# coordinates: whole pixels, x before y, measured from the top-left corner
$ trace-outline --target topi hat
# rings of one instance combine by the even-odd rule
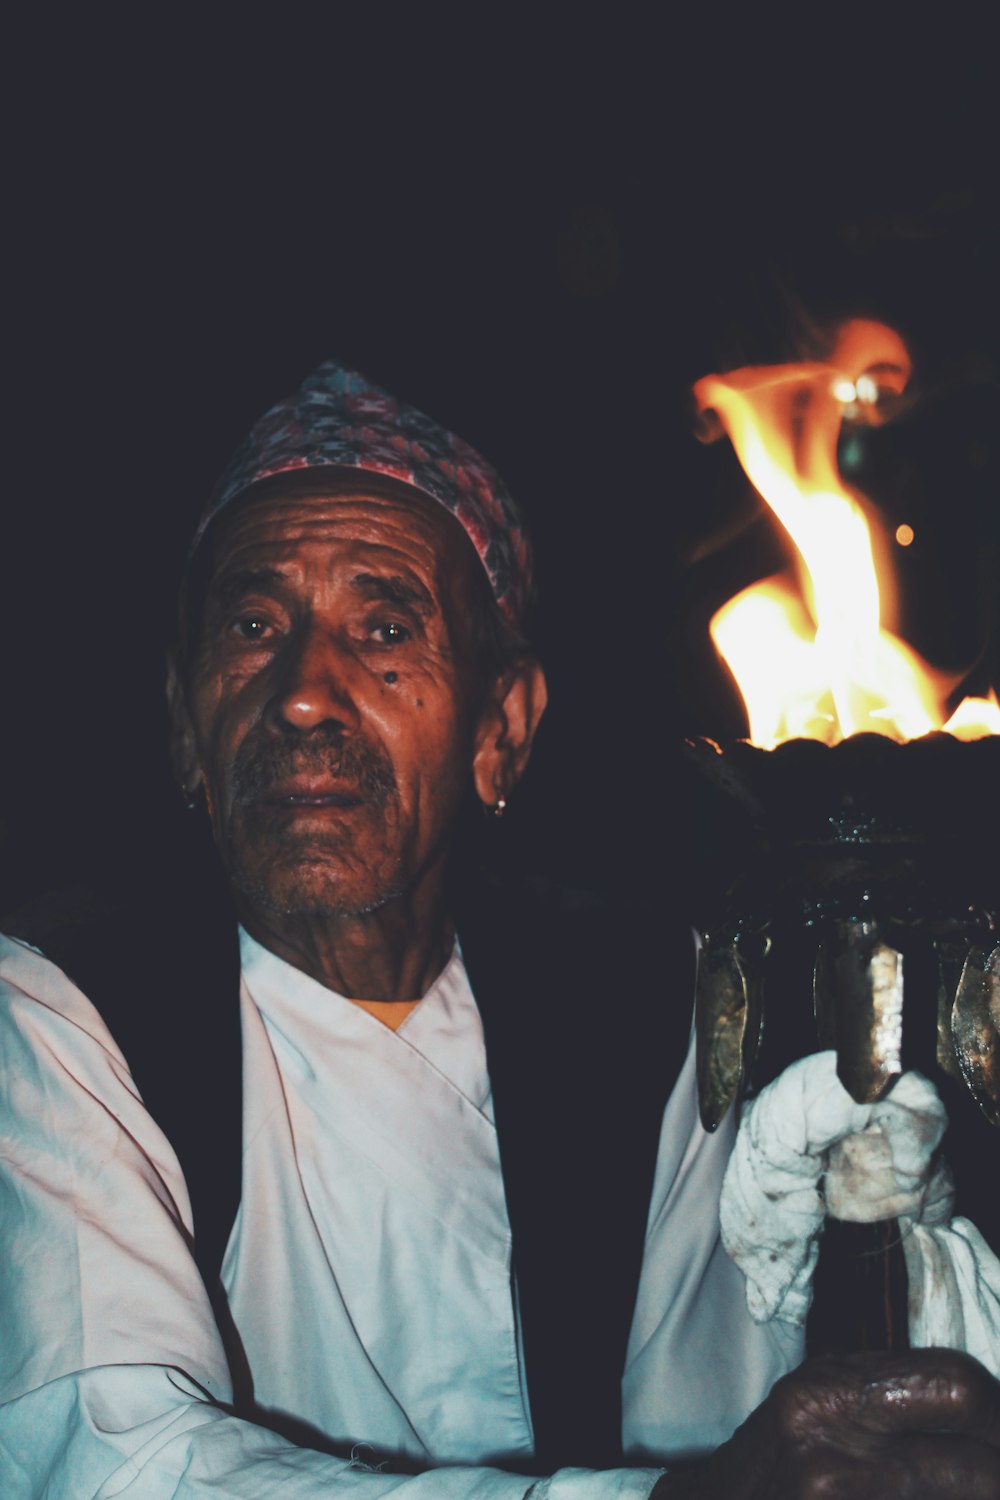
[[[309,376],[297,392],[273,406],[256,424],[230,460],[201,519],[194,543],[196,547],[214,516],[258,481],[289,471],[327,466],[361,470],[401,480],[444,506],[466,531],[487,573],[496,603],[511,625],[519,625],[532,590],[531,549],[517,508],[499,475],[472,447],[419,411],[331,359]]]

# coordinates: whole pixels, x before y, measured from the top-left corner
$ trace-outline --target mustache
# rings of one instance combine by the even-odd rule
[[[396,776],[388,755],[379,747],[344,735],[332,726],[319,725],[301,740],[247,738],[240,746],[234,758],[232,776],[233,795],[236,803],[245,804],[265,800],[276,787],[297,775],[330,775],[349,784],[366,801],[385,806],[397,792]]]

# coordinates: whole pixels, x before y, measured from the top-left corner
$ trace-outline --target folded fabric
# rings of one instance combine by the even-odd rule
[[[746,1107],[723,1186],[720,1213],[724,1247],[745,1274],[748,1309],[758,1323],[775,1317],[797,1325],[804,1321],[812,1299],[812,1281],[824,1219],[828,1214],[846,1221],[873,1222],[894,1217],[899,1220],[909,1280],[909,1337],[913,1347],[944,1346],[966,1351],[1000,1375],[1000,1263],[971,1222],[951,1218],[953,1195],[947,1165],[936,1155],[948,1118],[932,1084],[914,1071],[900,1077],[885,1098],[872,1104],[856,1104],[837,1078],[835,1053],[825,1052],[797,1061]]]
[[[908,1214],[918,1218],[931,1180],[931,1161],[948,1121],[933,1086],[916,1072],[899,1078],[888,1097],[873,1104],[857,1104],[836,1076],[836,1055],[830,1050],[797,1061],[746,1107],[723,1187],[720,1211],[724,1246],[747,1277],[747,1303],[752,1316],[761,1323],[775,1316],[797,1325],[804,1321],[812,1297],[812,1279],[823,1221],[835,1202],[837,1217],[866,1221]]]
[[[947,1347],[961,1350],[979,1359],[994,1375],[1000,1377],[1000,1262],[970,1220],[958,1217],[946,1225],[903,1225],[903,1244],[909,1285],[908,1304],[909,1339],[912,1347]]]

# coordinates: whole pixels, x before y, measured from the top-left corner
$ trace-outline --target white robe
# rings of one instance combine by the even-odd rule
[[[183,1500],[345,1494],[522,1499],[531,1482],[484,1466],[514,1458],[530,1466],[532,1432],[520,1354],[508,1227],[480,1020],[458,952],[397,1033],[242,936],[241,1012],[244,1042],[244,1194],[222,1274],[261,1408],[291,1416],[356,1451],[354,1462],[301,1448],[206,1401],[231,1395],[225,1356],[187,1243],[191,1208],[176,1156],[140,1101],[119,1051],[89,1001],[51,964],[23,945],[0,939],[0,1240],[6,1264],[0,1285],[0,1493],[8,1500],[40,1494]],[[732,1131],[706,1136],[698,1123],[690,1055],[665,1112],[642,1272],[623,1385],[625,1451],[649,1463],[720,1443],[801,1353],[801,1337],[783,1325],[756,1326],[746,1314],[743,1283],[718,1242],[718,1198]],[[568,1469],[534,1489],[532,1500],[648,1495],[655,1469],[596,1474]],[[396,1453],[441,1467],[413,1479],[392,1471]]]

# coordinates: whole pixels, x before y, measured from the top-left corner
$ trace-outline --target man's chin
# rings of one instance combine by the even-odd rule
[[[275,862],[262,869],[237,868],[231,871],[230,878],[242,901],[263,914],[295,919],[332,920],[371,915],[402,894],[402,882],[388,876],[378,880],[371,871],[346,871],[319,860],[301,859],[285,868],[281,862]]]

